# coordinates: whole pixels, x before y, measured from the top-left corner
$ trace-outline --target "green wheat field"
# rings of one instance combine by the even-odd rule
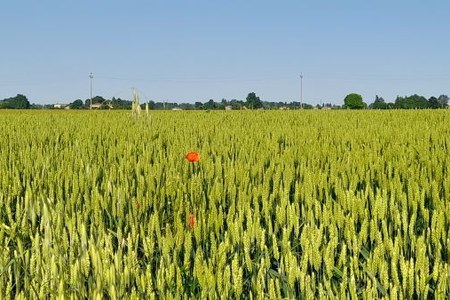
[[[450,114],[447,110],[405,111],[153,111],[133,117],[130,111],[5,111],[0,111],[0,299],[331,299],[442,299],[450,297],[449,277],[450,241]],[[190,150],[201,154],[199,162],[189,162],[184,157]],[[190,214],[196,218],[191,225]]]

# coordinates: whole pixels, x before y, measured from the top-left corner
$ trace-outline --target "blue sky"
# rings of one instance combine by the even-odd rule
[[[84,100],[89,97],[89,73],[93,71],[93,94],[107,98],[116,97],[130,100],[133,86],[140,94],[142,100],[189,102],[228,99],[245,99],[249,92],[254,92],[264,101],[300,101],[300,73],[303,73],[303,101],[312,104],[326,103],[341,104],[348,93],[360,93],[367,104],[373,102],[376,94],[393,103],[396,96],[418,94],[427,97],[450,93],[450,1],[364,1],[360,0],[326,1],[266,1],[262,0],[198,1],[79,0],[39,1],[13,0],[0,3],[0,100],[23,93],[33,103],[71,102],[79,98]]]

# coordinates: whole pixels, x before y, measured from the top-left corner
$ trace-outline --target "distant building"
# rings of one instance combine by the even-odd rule
[[[53,105],[53,108],[58,109],[63,109],[69,107],[69,104],[68,104],[57,103]]]
[[[94,109],[98,109],[104,104],[100,103],[95,103],[89,106],[91,107],[89,108]]]
[[[90,106],[91,109],[95,109],[106,108],[112,109],[113,108],[112,103],[112,102],[108,100],[109,101],[105,101],[101,103],[95,103]]]

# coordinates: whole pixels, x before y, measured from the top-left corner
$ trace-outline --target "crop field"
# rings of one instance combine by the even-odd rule
[[[0,112],[0,299],[384,299],[450,298],[449,262],[450,256],[450,111],[152,111],[137,118],[128,111],[7,111]],[[192,150],[200,155],[186,156]]]

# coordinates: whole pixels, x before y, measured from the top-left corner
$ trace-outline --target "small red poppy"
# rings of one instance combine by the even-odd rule
[[[189,161],[190,162],[195,162],[199,161],[200,157],[200,154],[194,151],[193,151],[186,153],[185,159]]]
[[[189,221],[189,225],[190,229],[193,229],[195,224],[195,216],[191,213],[190,212]]]

